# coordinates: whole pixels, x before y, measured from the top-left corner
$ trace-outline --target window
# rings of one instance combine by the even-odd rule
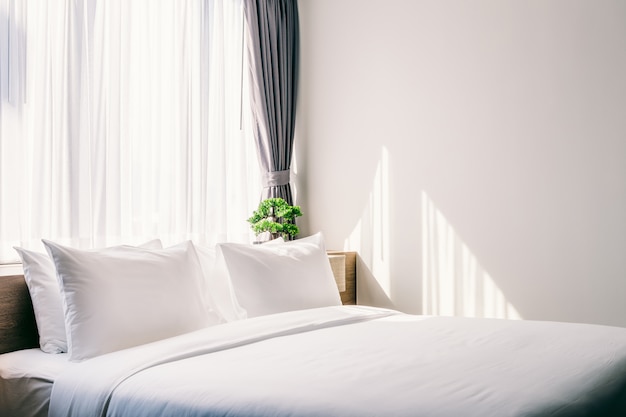
[[[138,243],[158,236],[166,245],[190,238],[198,242],[249,241],[250,233],[246,219],[257,204],[260,193],[259,169],[249,122],[243,48],[243,19],[240,0],[132,0],[92,0],[35,2],[0,0],[0,263],[16,262],[15,245],[42,251],[41,237],[78,247],[99,247],[122,243]]]

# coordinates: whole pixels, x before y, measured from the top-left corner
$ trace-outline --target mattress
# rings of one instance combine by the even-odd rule
[[[72,365],[67,359],[67,354],[51,354],[45,353],[38,348],[34,348],[6,353],[0,355],[0,415],[5,416],[34,417],[47,417],[51,392],[54,381],[59,374]]]
[[[524,416],[579,417],[626,416],[626,328],[563,323],[415,316],[387,310],[361,307],[328,307],[266,316],[221,325],[165,340],[112,353],[80,363],[58,377],[53,390],[50,409],[50,417],[118,416],[147,417],[181,416],[332,416],[336,417],[363,416],[517,417]]]

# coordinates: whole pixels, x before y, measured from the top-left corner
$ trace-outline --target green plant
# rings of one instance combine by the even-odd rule
[[[251,225],[251,227],[257,236],[262,233],[269,232],[272,239],[282,236],[284,238],[290,240],[294,238],[299,232],[299,228],[295,225],[295,218],[303,215],[302,214],[300,207],[289,205],[283,198],[268,198],[260,202],[258,209],[254,211],[252,216],[247,220]]]

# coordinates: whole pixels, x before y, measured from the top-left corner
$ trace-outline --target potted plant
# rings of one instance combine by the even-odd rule
[[[295,223],[295,218],[303,215],[302,214],[300,207],[289,205],[283,198],[268,198],[260,202],[258,209],[254,211],[252,216],[247,220],[250,224],[252,229],[257,237],[257,243],[259,235],[266,233],[268,240],[272,240],[281,236],[287,240],[293,240],[295,236],[299,233],[299,229]]]

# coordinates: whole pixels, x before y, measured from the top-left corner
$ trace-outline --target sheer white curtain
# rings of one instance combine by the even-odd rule
[[[257,205],[260,189],[259,169],[253,139],[249,138],[248,97],[242,78],[242,50],[243,22],[240,0],[50,0],[46,1],[0,0],[0,264],[17,260],[12,245],[42,250],[40,239],[44,237],[80,247],[96,247],[122,243],[135,243],[159,236],[167,245],[188,238],[198,242],[249,241],[250,233],[246,219]]]

